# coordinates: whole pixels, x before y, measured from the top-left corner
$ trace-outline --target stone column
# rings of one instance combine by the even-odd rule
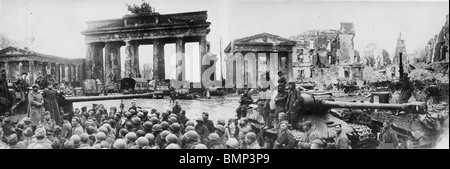
[[[10,82],[11,76],[10,66],[11,62],[9,61],[5,61],[4,64],[5,62],[5,66],[4,67],[6,71],[6,77],[8,82]]]
[[[29,68],[28,66],[29,70],[28,69],[29,77],[29,84],[32,85],[34,84],[34,79],[36,79],[35,76],[34,66],[34,62],[33,60],[29,60]]]
[[[176,77],[179,81],[186,80],[186,74],[185,63],[186,65],[185,56],[185,42],[181,38],[176,40]]]
[[[74,70],[75,74],[75,80],[76,82],[80,82],[79,73],[79,65],[75,65],[77,66],[73,66],[75,67],[75,72]]]
[[[135,43],[132,43],[131,49],[132,55],[131,61],[132,65],[132,73],[133,77],[137,77],[136,78],[140,76],[140,72],[139,67],[140,69],[139,56],[139,44]]]
[[[198,76],[202,77],[202,76],[204,72],[209,66],[207,65],[202,65],[202,61],[204,56],[206,55],[207,51],[207,45],[206,36],[202,36],[200,37],[199,46],[199,53],[200,55],[199,59],[199,63],[201,68],[200,75]],[[200,77],[200,82],[202,83],[202,80]],[[203,88],[203,84],[202,84],[202,88]]]
[[[120,50],[121,44],[117,43],[106,43],[105,48],[105,85],[109,85],[113,82],[117,80],[120,80]]]
[[[64,64],[61,64],[61,83],[63,83],[63,82],[68,80],[66,80],[66,76],[65,65]]]
[[[59,63],[55,63],[55,79],[57,83],[61,83],[61,79],[60,74],[61,70],[60,72],[60,64]]]
[[[278,64],[279,66],[278,62],[279,58],[278,53],[270,53],[270,73],[271,81],[275,82],[273,83],[277,85],[278,85]]]
[[[42,71],[42,75],[45,76],[49,73],[47,73],[47,69],[48,63],[46,62],[41,62],[41,67],[42,65],[41,69]]]
[[[286,58],[287,69],[286,71],[288,72],[286,72],[288,76],[288,80],[289,82],[293,80],[294,79],[293,74],[293,64],[292,51],[290,52],[288,52]]]
[[[95,78],[99,79],[103,81],[104,80],[103,75],[103,50],[104,44],[102,43],[89,43],[88,45],[87,43],[86,63],[86,78]]]
[[[69,82],[69,85],[72,81],[72,65],[67,65],[67,82]]]
[[[155,40],[153,44],[153,76],[155,80],[164,80],[165,78],[165,67],[164,44],[165,46],[164,42],[158,39],[159,40]]]

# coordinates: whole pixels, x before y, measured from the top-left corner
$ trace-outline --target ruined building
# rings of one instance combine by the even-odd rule
[[[355,35],[354,27],[353,23],[348,23],[342,22],[340,30],[335,30],[331,29],[327,30],[309,30],[297,36],[292,37],[291,39],[297,42],[296,45],[293,49],[293,66],[294,78],[298,80],[304,79],[304,80],[312,78],[318,78],[325,75],[325,74],[336,73],[336,78],[349,80],[355,78],[362,78],[362,66],[356,63],[355,62],[356,52],[354,49],[353,39]]]

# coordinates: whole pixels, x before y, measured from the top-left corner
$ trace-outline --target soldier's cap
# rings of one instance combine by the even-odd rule
[[[36,128],[35,135],[37,137],[41,137],[41,138],[45,136],[46,134],[46,130],[42,128],[38,128],[37,130]]]
[[[26,72],[22,72],[21,75],[25,75],[23,74],[28,75],[28,73]]]
[[[9,144],[13,145],[17,144],[18,140],[17,134],[11,134],[8,138],[7,140]]]
[[[201,121],[199,122],[204,122],[203,118],[201,117],[200,117],[196,119],[197,122]]]
[[[8,117],[11,116],[11,112],[7,111],[6,113],[5,111],[4,117]]]
[[[25,129],[24,132],[23,131],[25,137],[31,137],[33,133],[32,129],[29,127]]]
[[[38,84],[34,84],[33,83],[32,88],[39,88],[39,85]]]
[[[278,75],[284,75],[284,74],[281,70],[280,72],[279,70]]]
[[[293,82],[289,82],[288,84],[291,84],[295,85],[297,83]]]
[[[222,125],[218,125],[214,128],[221,130],[219,131],[225,132],[225,127]]]
[[[44,113],[44,117],[46,115],[50,115],[50,113],[51,112],[47,111]]]

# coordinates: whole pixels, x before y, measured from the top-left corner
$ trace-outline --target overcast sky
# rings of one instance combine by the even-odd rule
[[[207,38],[211,43],[211,53],[220,54],[219,42],[222,37],[222,51],[231,40],[265,32],[288,38],[310,29],[340,29],[340,22],[354,22],[356,34],[354,39],[355,49],[360,50],[369,43],[374,43],[391,53],[395,51],[396,41],[400,32],[405,40],[408,53],[424,47],[428,40],[440,31],[445,22],[446,16],[449,12],[448,1],[371,2],[349,1],[319,1],[279,0],[274,1],[252,0],[146,0],[161,14],[208,10],[208,21],[212,23],[210,27],[211,31]],[[120,18],[127,13],[125,3],[132,4],[141,4],[141,0],[15,0],[0,0],[0,32],[15,40],[23,41],[27,35],[33,34],[36,39],[34,45],[34,50],[38,52],[71,58],[85,58],[85,48],[84,37],[80,32],[87,28],[85,21],[105,19]],[[142,63],[150,62],[151,58],[142,56],[151,56],[152,48],[140,46]],[[198,56],[198,50],[195,45],[188,45],[186,51]],[[175,50],[174,45],[168,45],[166,55],[172,55]],[[28,10],[25,6],[28,1]]]

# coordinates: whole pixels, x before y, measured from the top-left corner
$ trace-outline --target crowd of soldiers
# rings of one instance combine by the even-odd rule
[[[9,113],[5,114],[2,120],[0,133],[1,139],[0,148],[19,149],[273,149],[313,148],[317,146],[317,137],[310,122],[305,122],[304,128],[308,136],[296,144],[292,134],[289,129],[289,125],[285,119],[285,113],[280,113],[279,123],[277,125],[277,140],[271,140],[262,136],[261,131],[252,126],[248,118],[230,119],[227,123],[223,120],[219,120],[215,123],[210,120],[208,112],[202,112],[202,117],[192,120],[186,118],[186,111],[181,109],[177,102],[173,109],[161,112],[153,109],[149,112],[139,107],[133,102],[131,107],[127,111],[119,110],[115,107],[111,107],[108,112],[101,104],[90,110],[85,107],[80,109],[76,108],[74,114],[62,114],[63,123],[59,125],[51,116],[50,112],[46,111],[43,118],[38,123],[36,127],[30,117],[26,117],[16,124],[11,121]]]
[[[37,91],[41,88],[36,84],[32,86],[33,90],[27,95],[30,102],[27,116],[15,124],[10,118],[11,114],[7,111],[0,121],[0,148],[21,149],[318,149],[322,148],[351,149],[350,142],[346,134],[342,132],[342,126],[338,124],[330,125],[336,134],[331,142],[326,141],[320,137],[310,121],[298,120],[297,116],[301,106],[302,99],[301,93],[293,82],[288,83],[283,73],[279,71],[278,92],[275,100],[275,109],[270,109],[268,105],[269,100],[258,100],[260,107],[259,112],[264,118],[263,127],[256,125],[253,119],[249,118],[248,111],[254,102],[249,93],[244,93],[241,99],[236,118],[230,119],[226,122],[223,118],[215,122],[209,120],[208,112],[201,112],[201,118],[191,120],[186,117],[186,113],[176,101],[172,109],[161,111],[155,109],[145,110],[138,107],[134,101],[129,109],[125,110],[123,104],[118,108],[112,107],[108,110],[102,105],[93,106],[91,110],[86,107],[76,108],[73,112],[65,113],[58,105],[57,91],[53,88],[59,87],[57,83],[48,83],[42,95]],[[398,140],[394,132],[390,129],[390,125],[387,121],[380,138],[383,139],[383,148],[395,148]],[[300,139],[295,139],[291,130],[295,129],[304,133]],[[266,132],[273,131],[274,138]],[[289,89],[286,91],[287,84]]]

